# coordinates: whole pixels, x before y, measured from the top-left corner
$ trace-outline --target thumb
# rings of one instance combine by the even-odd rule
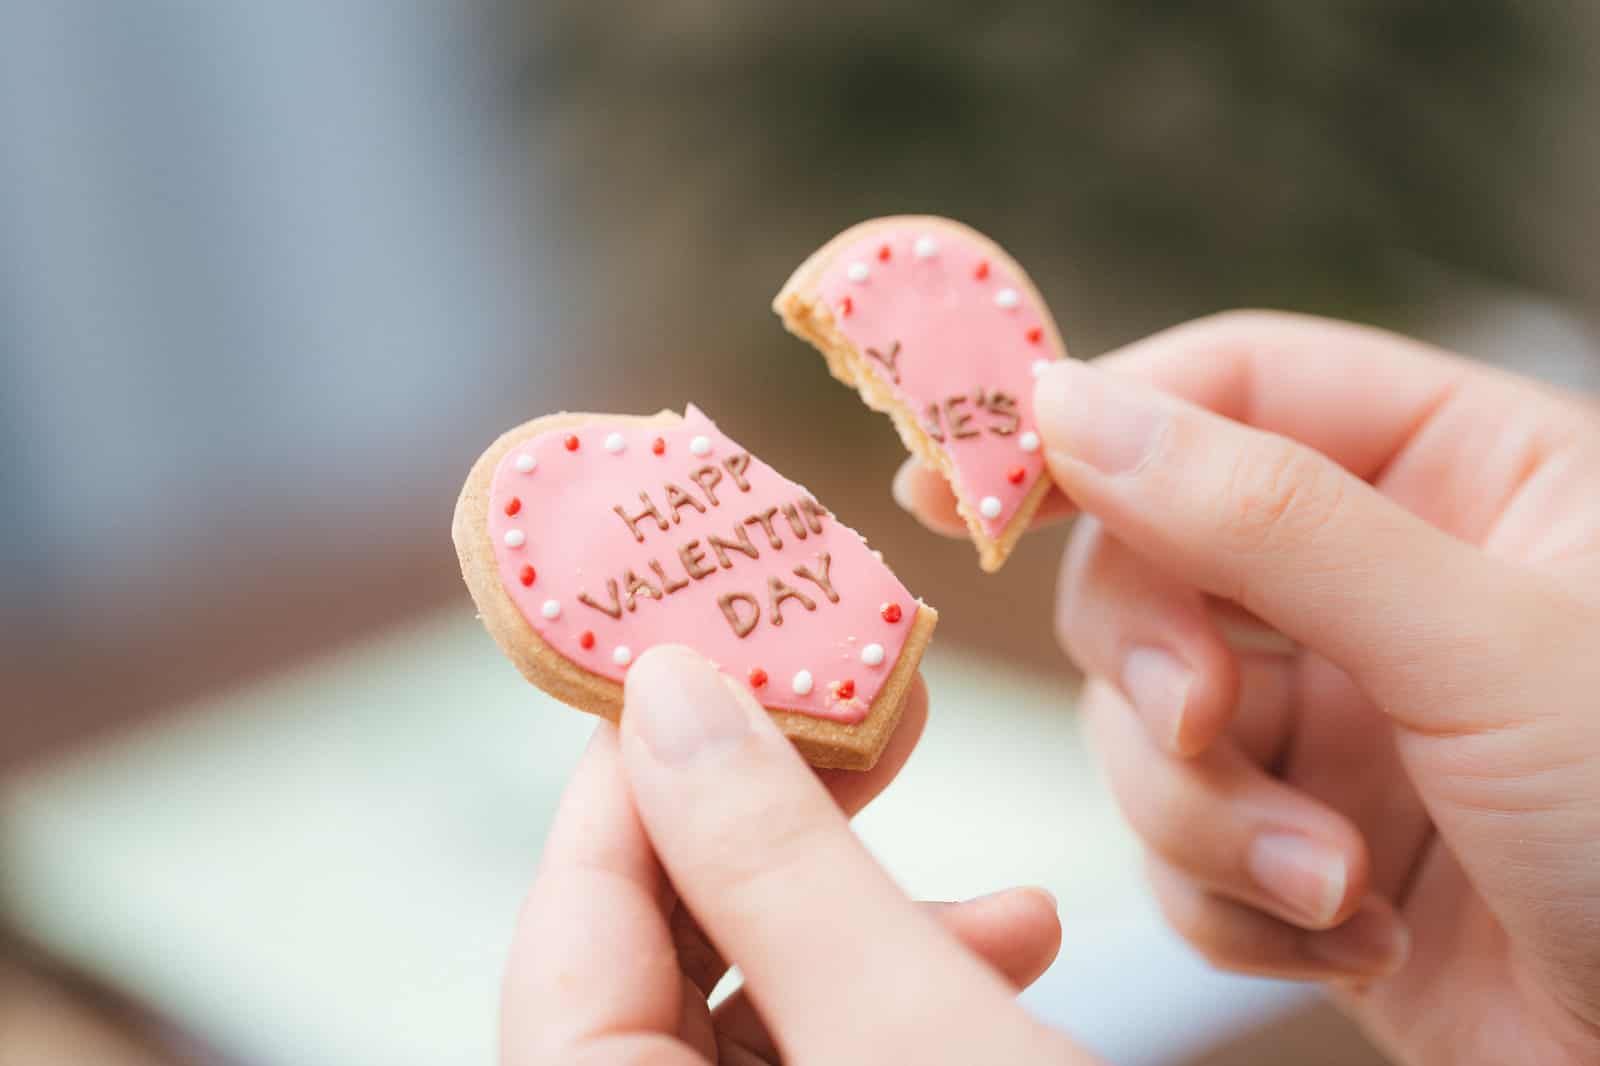
[[[641,820],[673,885],[714,946],[744,973],[748,993],[784,1054],[799,1061],[877,1061],[892,1054],[896,1045],[946,1018],[970,1017],[987,1007],[997,1019],[1015,1011],[1007,985],[904,896],[854,836],[838,806],[748,692],[729,682],[702,658],[685,648],[665,645],[648,651],[628,671],[622,727],[623,766]]]
[[[1513,569],[1421,520],[1320,453],[1281,436],[1254,429],[1087,364],[1062,360],[1040,376],[1033,404],[1051,473],[1068,496],[1138,554],[1199,589],[1247,608],[1286,635],[1337,663],[1402,722],[1422,730],[1455,730],[1504,719],[1504,709],[1483,697],[1504,687],[1506,647],[1536,647],[1537,634],[1507,634],[1507,627],[1549,616],[1544,610],[1484,610],[1485,603],[1507,607],[1534,596],[1533,585]]]

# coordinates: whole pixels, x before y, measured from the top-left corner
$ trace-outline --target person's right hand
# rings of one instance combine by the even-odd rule
[[[1591,403],[1374,330],[1287,315],[1236,313],[1181,327],[1097,361],[1055,366],[1038,381],[1034,403],[1051,470],[1062,492],[1045,514],[1082,508],[1063,570],[1057,622],[1066,647],[1091,678],[1083,702],[1121,807],[1150,849],[1153,886],[1170,922],[1211,961],[1229,970],[1334,981],[1342,1002],[1383,1046],[1405,1063],[1600,1063],[1600,413]],[[953,516],[947,488],[915,467],[898,478],[896,495],[936,528]],[[1256,618],[1294,643],[1292,649],[1239,650],[1226,635]]]

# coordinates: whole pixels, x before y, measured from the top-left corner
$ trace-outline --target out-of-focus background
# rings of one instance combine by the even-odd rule
[[[1600,67],[1600,8],[1490,0],[1231,6],[1097,0],[793,5],[739,0],[209,4],[19,0],[0,6],[0,1037],[0,1065],[491,1062],[496,980],[509,930],[562,778],[589,727],[521,683],[474,622],[445,531],[458,484],[479,450],[505,427],[554,408],[647,411],[694,402],[865,533],[944,617],[928,666],[935,714],[923,749],[860,830],[909,890],[945,898],[1029,879],[1057,889],[1070,933],[1063,959],[1031,1002],[1119,1063],[1372,1061],[1351,1032],[1293,988],[1211,978],[1162,933],[1139,894],[1136,852],[1096,780],[1071,716],[1072,678],[1051,644],[1049,597],[1061,534],[1030,536],[1001,576],[980,576],[968,544],[935,540],[890,505],[885,488],[902,452],[887,422],[854,402],[767,309],[788,270],[837,229],[874,214],[929,211],[966,219],[1004,243],[1034,275],[1075,355],[1088,356],[1195,315],[1239,305],[1291,307],[1387,325],[1565,385],[1600,385]],[[1193,1008],[1151,1019],[1143,1001],[1152,981]]]

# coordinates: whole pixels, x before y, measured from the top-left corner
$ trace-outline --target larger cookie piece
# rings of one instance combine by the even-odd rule
[[[858,534],[840,523],[805,490],[750,454],[691,405],[682,417],[670,411],[647,417],[600,414],[559,414],[536,419],[503,435],[474,464],[457,504],[452,531],[466,582],[488,631],[525,676],[556,699],[615,721],[621,712],[623,678],[636,657],[659,642],[689,644],[750,690],[810,762],[821,767],[871,768],[892,734],[938,615],[908,592]]]
[[[1020,266],[994,242],[959,222],[931,216],[894,216],[864,222],[838,235],[804,262],[776,296],[774,307],[788,329],[820,349],[835,377],[857,388],[868,405],[891,416],[907,448],[947,478],[978,550],[981,568],[992,573],[1003,565],[1049,488],[1032,410],[1032,380],[1047,363],[1067,354],[1046,304]]]

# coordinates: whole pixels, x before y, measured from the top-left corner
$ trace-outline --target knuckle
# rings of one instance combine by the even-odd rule
[[[783,881],[827,847],[829,835],[826,826],[813,819],[798,819],[774,797],[751,806],[742,805],[738,817],[723,817],[706,838],[718,842],[714,856],[707,857],[703,878],[720,897],[731,901],[739,899],[760,900],[767,886]]]
[[[1193,823],[1198,805],[1192,791],[1168,763],[1165,755],[1155,755],[1155,766],[1138,773],[1138,780],[1121,780],[1122,804],[1131,827],[1151,851],[1175,867],[1192,871],[1196,865],[1195,845],[1198,837]]]
[[[1179,883],[1171,875],[1154,884],[1154,893],[1160,910],[1169,926],[1214,968],[1233,969],[1240,965],[1238,946],[1228,934],[1228,927],[1222,907],[1203,890],[1193,883]]]
[[[1343,479],[1335,475],[1328,461],[1314,452],[1280,438],[1268,438],[1258,446],[1245,450],[1233,467],[1220,501],[1225,509],[1222,522],[1238,550],[1248,553],[1268,552],[1280,546],[1305,542],[1327,526],[1343,505]]]

